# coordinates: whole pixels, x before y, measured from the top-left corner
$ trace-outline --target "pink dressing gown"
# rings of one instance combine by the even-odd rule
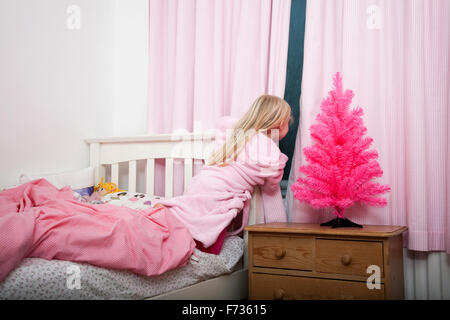
[[[255,223],[283,222],[287,220],[280,190],[280,183],[287,158],[279,149],[276,143],[264,133],[258,133],[249,140],[234,162],[227,166],[205,165],[197,175],[192,178],[191,182],[182,195],[168,199],[161,199],[156,202],[162,204],[186,226],[194,239],[207,248],[214,244],[223,230],[227,228],[240,211],[244,210],[242,227],[235,233],[240,231],[245,226],[252,192],[256,186],[260,185],[264,211],[264,215]],[[230,127],[231,122],[226,126],[219,127],[219,131],[216,137],[216,146],[221,146],[225,140],[226,134],[224,130]]]

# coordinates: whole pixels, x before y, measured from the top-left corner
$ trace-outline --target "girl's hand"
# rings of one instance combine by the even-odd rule
[[[156,204],[151,207],[156,208],[163,207],[165,206],[159,203]]]

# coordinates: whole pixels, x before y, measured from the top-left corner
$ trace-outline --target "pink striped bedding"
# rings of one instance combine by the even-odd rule
[[[30,257],[64,260],[89,263],[96,266],[114,269],[127,270],[144,275],[158,275],[187,263],[195,247],[195,242],[184,225],[165,208],[151,208],[138,210],[107,204],[93,205],[79,202],[73,196],[73,192],[69,187],[57,188],[44,179],[38,179],[10,189],[0,192],[0,282],[25,258]]]

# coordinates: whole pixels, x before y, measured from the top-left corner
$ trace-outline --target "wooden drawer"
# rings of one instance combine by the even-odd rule
[[[367,271],[367,267],[371,265],[376,265],[380,267],[381,272],[381,276],[383,276],[383,243],[379,241],[363,241],[316,239],[316,271],[323,273],[343,274],[354,275],[368,276]]]
[[[285,236],[267,235],[261,235],[253,235],[253,266],[262,267],[267,267],[287,269],[304,270],[311,271],[313,264],[312,252],[313,250],[313,238],[309,237],[295,236],[283,235]]]
[[[292,299],[298,300],[303,299],[363,299],[367,300],[372,299],[384,299],[384,285],[382,284],[380,289],[368,289],[365,282],[347,281],[301,277],[276,275],[266,274],[262,274],[254,273],[252,281],[251,295],[250,299],[262,300],[283,299],[287,300]]]

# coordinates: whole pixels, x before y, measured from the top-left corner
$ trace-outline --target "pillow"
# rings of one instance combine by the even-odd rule
[[[41,178],[44,178],[56,187],[60,189],[66,186],[70,186],[74,190],[86,188],[91,187],[95,185],[94,176],[94,167],[89,167],[84,169],[51,174],[21,174],[19,178],[19,184],[22,184],[34,180]]]

